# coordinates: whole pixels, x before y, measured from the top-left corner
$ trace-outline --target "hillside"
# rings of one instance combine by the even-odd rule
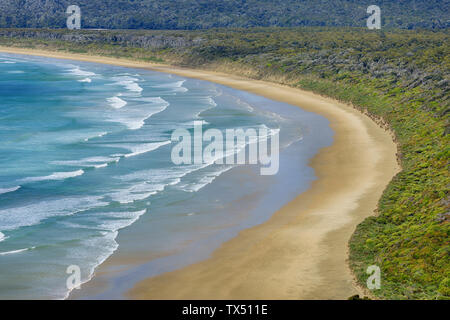
[[[0,5],[0,27],[7,28],[64,28],[66,24],[66,9],[69,5],[76,4],[80,6],[82,13],[82,28],[133,29],[199,29],[219,27],[245,27],[268,26],[288,27],[303,26],[344,26],[365,27],[368,15],[366,11],[368,6],[374,4],[373,1],[362,0],[195,0],[78,0],[1,0]],[[424,28],[441,29],[449,26],[450,0],[377,0],[375,4],[381,7],[384,27],[394,27],[407,29]]]

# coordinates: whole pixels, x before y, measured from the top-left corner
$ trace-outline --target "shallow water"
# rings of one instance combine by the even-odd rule
[[[135,267],[115,280],[122,290],[131,285],[129,278],[138,279],[170,270],[202,258],[240,229],[259,223],[309,185],[315,176],[306,163],[319,149],[331,142],[332,134],[325,119],[290,106],[207,82],[149,71],[89,63],[5,54],[0,54],[0,202],[0,298],[66,298],[69,292],[66,286],[68,265],[80,266],[83,282],[88,281],[97,267],[115,252],[128,251],[177,252],[162,259],[153,260],[142,267]],[[256,128],[262,125],[275,131],[279,129],[281,149],[280,172],[275,176],[260,177],[257,166],[218,165],[214,163],[176,166],[170,161],[172,132],[178,128],[192,129],[195,120],[203,120],[205,129]]]

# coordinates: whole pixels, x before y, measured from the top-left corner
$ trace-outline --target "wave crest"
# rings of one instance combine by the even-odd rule
[[[76,170],[78,171],[66,172],[56,172],[52,174],[47,176],[35,177],[29,177],[21,180],[21,181],[28,182],[34,182],[50,180],[62,180],[75,177],[80,176],[84,174],[84,170]]]

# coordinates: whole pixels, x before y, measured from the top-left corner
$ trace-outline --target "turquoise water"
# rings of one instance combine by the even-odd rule
[[[259,108],[253,97],[216,84],[155,72],[89,63],[5,54],[0,55],[0,298],[66,298],[69,292],[66,285],[68,265],[80,266],[83,282],[90,280],[96,268],[118,248],[117,235],[140,219],[149,222],[144,227],[149,236],[149,247],[177,247],[177,241],[191,241],[198,233],[198,228],[189,229],[184,217],[193,215],[193,209],[211,208],[210,198],[214,182],[220,176],[236,169],[236,165],[218,165],[213,163],[175,166],[170,159],[172,147],[171,134],[177,127],[192,130],[194,120],[204,120],[204,129],[215,128],[223,131],[228,128],[259,128],[262,124],[274,132],[280,129],[280,143],[282,150],[301,142],[304,137],[300,109],[295,108],[299,113],[276,114],[266,106]],[[231,196],[218,197],[217,203],[231,201],[233,192],[241,195],[253,185],[250,180],[226,191],[216,190],[215,194],[226,193]],[[163,228],[150,219],[162,215],[166,218]],[[309,172],[304,179],[310,181],[314,176]],[[184,215],[171,215],[175,208]]]

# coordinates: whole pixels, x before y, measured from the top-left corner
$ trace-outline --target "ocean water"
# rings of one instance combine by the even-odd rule
[[[204,120],[204,129],[252,128],[267,127],[272,132],[280,132],[281,151],[288,154],[291,146],[300,145],[308,134],[308,117],[296,107],[283,116],[272,109],[254,97],[213,83],[149,71],[97,64],[0,53],[0,299],[64,299],[71,293],[66,284],[67,268],[72,265],[80,266],[83,283],[89,281],[98,267],[119,248],[118,234],[140,224],[140,241],[147,242],[147,247],[173,249],[198,237],[199,227],[194,227],[185,220],[205,208],[218,212],[217,207],[223,208],[234,201],[233,192],[241,195],[254,186],[251,179],[225,190],[218,188],[216,180],[239,169],[238,165],[221,165],[210,163],[199,165],[174,165],[170,159],[172,147],[171,134],[177,128],[192,130],[194,121]],[[308,157],[330,142],[331,132],[324,129],[325,134]],[[307,171],[299,180],[308,183],[314,179],[313,172]],[[211,205],[211,194],[219,195],[215,210]],[[164,216],[164,228],[153,220]],[[203,223],[213,223],[211,216],[202,218]],[[320,125],[327,127],[325,120]],[[307,162],[298,165],[307,167]]]

